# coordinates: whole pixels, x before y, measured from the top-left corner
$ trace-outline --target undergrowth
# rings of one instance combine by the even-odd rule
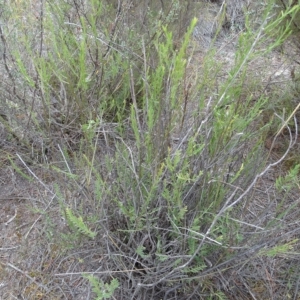
[[[57,286],[68,283],[72,276],[78,276],[87,294],[92,292],[91,299],[230,299],[249,299],[255,295],[263,299],[275,299],[273,283],[280,291],[280,297],[297,299],[298,289],[297,270],[286,267],[299,257],[298,201],[290,203],[288,193],[299,188],[298,165],[292,165],[288,173],[276,179],[277,196],[268,204],[258,204],[255,191],[262,179],[280,165],[297,141],[297,121],[293,122],[295,104],[276,124],[264,114],[271,107],[280,114],[280,105],[272,102],[272,93],[252,93],[248,73],[251,62],[269,53],[284,42],[289,35],[293,18],[299,11],[299,5],[289,6],[277,17],[273,17],[274,2],[266,6],[259,28],[253,29],[246,15],[244,31],[240,34],[233,66],[221,81],[217,80],[222,67],[215,59],[217,50],[212,47],[204,57],[199,74],[190,74],[192,59],[192,35],[198,19],[184,19],[184,13],[192,2],[173,1],[164,8],[158,0],[146,10],[144,0],[140,5],[126,1],[91,1],[85,3],[77,1],[60,1],[20,2],[17,7],[7,6],[3,14],[8,23],[1,27],[3,81],[0,85],[0,93],[5,116],[1,121],[7,129],[10,140],[18,145],[18,156],[8,155],[13,167],[25,177],[31,177],[53,197],[46,209],[55,210],[67,228],[62,232],[45,210],[41,214],[47,227],[47,242],[61,250],[65,257],[52,258],[56,266],[39,287],[44,300],[50,297],[49,290],[60,292]],[[264,151],[264,140],[272,128],[275,136],[285,129],[288,133],[287,148],[276,160],[270,161]],[[27,290],[26,299],[36,299],[37,289]],[[68,272],[67,257],[75,257],[72,271]],[[279,26],[287,15],[291,18],[285,27]],[[47,174],[51,175],[54,188],[48,187]],[[36,168],[43,170],[43,177],[35,175]],[[178,19],[183,27],[175,31]],[[283,273],[275,272],[277,263]],[[249,94],[243,96],[246,85]],[[266,269],[258,270],[262,263]],[[138,18],[145,23],[134,22]]]

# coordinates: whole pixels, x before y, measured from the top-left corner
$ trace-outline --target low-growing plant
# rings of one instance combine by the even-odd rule
[[[264,151],[264,139],[271,127],[270,120],[265,120],[263,112],[270,103],[272,94],[244,95],[245,86],[250,89],[255,85],[248,84],[249,65],[256,59],[269,53],[289,36],[290,28],[277,28],[284,17],[299,11],[299,5],[287,8],[280,17],[273,18],[274,2],[267,7],[259,28],[252,28],[246,17],[246,31],[240,35],[233,65],[225,78],[218,80],[222,65],[215,61],[216,49],[212,49],[205,55],[199,74],[190,77],[191,62],[189,48],[197,19],[192,19],[179,44],[174,45],[178,37],[171,31],[181,9],[178,0],[166,5],[168,13],[156,8],[162,1],[153,2],[155,9],[143,10],[146,1],[131,7],[129,1],[91,1],[87,4],[57,1],[41,3],[39,18],[40,30],[40,46],[34,43],[25,26],[19,48],[7,37],[7,45],[14,48],[6,54],[13,64],[11,71],[9,61],[4,61],[8,81],[13,69],[18,75],[14,85],[19,110],[26,112],[26,121],[10,125],[23,124],[34,133],[26,137],[26,142],[30,144],[35,135],[50,136],[56,154],[47,165],[58,177],[49,207],[59,212],[64,228],[55,242],[60,238],[69,255],[57,262],[54,286],[62,276],[70,279],[79,276],[89,280],[88,290],[93,291],[95,299],[121,298],[126,299],[220,299],[253,295],[252,289],[266,280],[263,272],[257,272],[252,277],[248,274],[261,266],[258,260],[279,258],[285,255],[297,255],[299,228],[291,229],[300,213],[292,211],[298,203],[289,203],[289,193],[299,186],[297,174],[299,167],[293,167],[287,175],[276,180],[277,192],[287,192],[281,199],[273,198],[267,204],[256,200],[255,193],[260,181],[286,158],[293,143],[293,136],[289,126],[293,112],[283,118],[278,133],[285,127],[289,133],[289,147],[273,162]],[[25,169],[43,188],[48,187],[34,173],[30,164],[17,155]],[[145,24],[136,24],[132,21],[134,9],[145,18]],[[288,282],[296,297],[298,282],[281,277],[282,285]],[[76,261],[71,272],[63,270],[67,260]],[[272,289],[266,289],[262,297],[271,298]],[[128,24],[123,37],[119,28]],[[16,171],[26,173],[12,161]],[[18,90],[24,87],[24,96]],[[53,222],[51,232],[56,228]]]
[[[88,279],[90,282],[93,288],[93,292],[97,295],[96,296],[95,300],[111,299],[116,288],[117,289],[119,285],[119,284],[117,280],[116,279],[112,279],[110,283],[111,284],[105,284],[102,282],[98,280],[92,275],[85,275],[84,277]]]

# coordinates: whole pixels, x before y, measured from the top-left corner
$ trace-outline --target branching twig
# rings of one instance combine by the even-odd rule
[[[50,292],[48,288],[44,285],[36,281],[34,277],[29,276],[27,272],[23,271],[10,263],[8,263],[4,264],[0,262],[2,265],[7,266],[13,269],[22,274],[33,282],[39,287],[48,292]]]
[[[55,195],[48,187],[46,184],[41,181],[38,177],[27,165],[18,153],[16,153],[17,156],[28,171],[45,189],[53,195]]]

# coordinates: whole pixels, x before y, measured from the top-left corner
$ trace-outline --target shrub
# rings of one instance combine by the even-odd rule
[[[248,66],[257,58],[267,54],[283,42],[290,34],[289,28],[277,26],[286,16],[299,9],[289,7],[277,18],[272,19],[273,5],[267,7],[259,28],[253,29],[246,18],[246,29],[240,36],[233,66],[222,81],[217,80],[222,67],[215,59],[215,49],[211,48],[203,58],[201,73],[191,76],[191,37],[197,21],[193,19],[186,31],[173,25],[177,22],[185,24],[183,13],[193,2],[185,1],[182,7],[177,0],[164,5],[163,1],[153,1],[149,7],[146,1],[137,2],[123,1],[92,1],[88,3],[52,1],[39,3],[36,28],[30,16],[23,15],[30,7],[23,1],[24,8],[14,15],[7,11],[8,27],[1,32],[4,54],[3,61],[6,74],[1,86],[1,91],[7,100],[5,109],[17,117],[5,122],[11,132],[29,149],[38,135],[42,136],[42,144],[33,151],[41,152],[43,167],[47,167],[55,174],[57,181],[54,190],[47,189],[57,201],[57,205],[50,203],[66,222],[67,232],[60,232],[56,224],[47,218],[49,228],[59,233],[54,236],[49,235],[50,242],[77,258],[72,274],[63,271],[63,258],[58,264],[55,277],[79,275],[90,284],[96,299],[118,298],[123,299],[225,299],[233,294],[237,297],[252,294],[251,288],[266,284],[265,275],[257,271],[257,261],[293,254],[288,251],[298,251],[297,229],[290,229],[300,211],[292,212],[297,203],[289,203],[287,194],[274,207],[264,206],[261,212],[251,210],[257,203],[254,192],[260,180],[284,160],[293,143],[292,132],[285,118],[281,124],[291,136],[287,150],[275,161],[269,161],[263,150],[264,140],[272,124],[270,119],[263,123],[263,112],[270,101],[269,95],[243,96],[245,86],[249,88]],[[298,184],[298,165],[276,181],[278,192],[290,191]],[[290,283],[284,294],[297,293],[297,281],[283,278],[282,285]],[[56,155],[47,159],[43,144],[46,139]],[[26,170],[45,186],[42,180],[35,175],[27,161],[21,160]],[[18,28],[12,37],[8,33],[12,25]],[[273,290],[267,288],[262,297],[268,298]],[[83,260],[89,261],[84,269],[78,267]],[[252,269],[256,270],[254,278],[249,275]],[[143,22],[136,22],[135,17],[140,17]],[[26,22],[21,24],[20,18],[26,18]],[[22,138],[25,130],[31,130]],[[291,270],[294,277],[297,271]]]

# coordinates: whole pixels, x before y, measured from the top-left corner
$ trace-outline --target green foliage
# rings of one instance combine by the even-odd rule
[[[273,247],[270,249],[264,249],[260,251],[259,255],[265,255],[271,257],[282,256],[286,256],[293,253],[292,251],[294,248],[294,244],[297,244],[298,240],[299,239],[295,239],[291,241],[281,245],[277,245]]]
[[[144,253],[145,249],[145,247],[140,245],[139,245],[136,250],[136,253],[143,258],[147,258],[149,256]]]
[[[8,158],[10,162],[10,163],[16,172],[22,176],[22,177],[26,179],[30,182],[33,180],[32,177],[25,173],[24,170],[21,169],[9,155]]]
[[[296,186],[299,187],[299,179],[298,177],[300,165],[298,164],[291,168],[285,176],[279,176],[276,180],[276,181],[275,185],[278,190],[283,190],[281,191],[289,192],[292,188]]]
[[[96,296],[95,300],[111,299],[111,298],[113,295],[115,290],[119,287],[119,283],[117,279],[112,279],[110,283],[104,283],[96,278],[95,276],[91,275],[83,275],[84,278],[87,278],[92,286],[92,289]]]
[[[66,218],[70,227],[76,232],[77,231],[84,235],[85,235],[91,238],[96,238],[94,237],[98,234],[95,232],[91,231],[88,227],[84,222],[82,216],[77,217],[75,216],[70,208],[66,208],[65,210]]]

